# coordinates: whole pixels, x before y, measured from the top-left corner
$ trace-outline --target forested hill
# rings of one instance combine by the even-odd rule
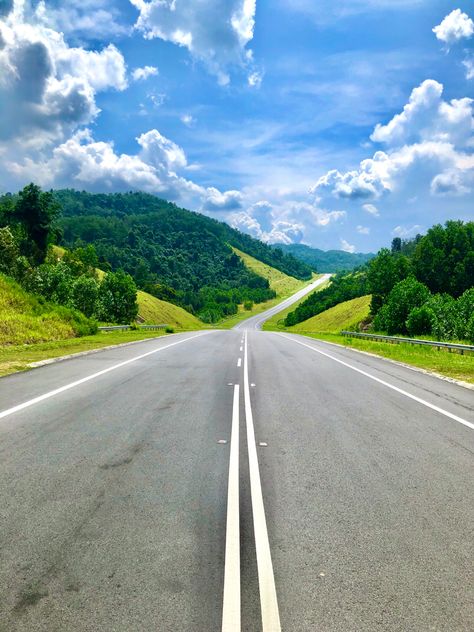
[[[238,281],[237,268],[241,267],[240,260],[232,253],[231,245],[291,276],[301,279],[310,279],[312,268],[303,262],[232,228],[226,224],[197,213],[180,208],[174,204],[148,194],[137,192],[121,194],[93,194],[71,190],[61,190],[54,193],[62,208],[62,216],[59,222],[63,244],[68,247],[93,243],[101,261],[109,262],[114,269],[122,268],[133,276],[139,285],[143,287],[151,283],[161,283],[181,292],[194,291],[205,286],[217,286],[222,283]],[[252,281],[246,279],[246,285]]]
[[[376,255],[369,253],[351,253],[339,250],[333,250],[325,251],[302,244],[291,244],[282,246],[283,251],[287,254],[290,254],[319,272],[323,273],[345,271],[349,271],[365,264]]]

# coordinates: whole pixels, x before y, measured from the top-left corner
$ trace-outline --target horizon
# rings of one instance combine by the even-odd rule
[[[473,23],[467,2],[384,0],[341,1],[335,10],[326,0],[315,7],[309,2],[234,0],[224,3],[211,0],[196,7],[136,0],[61,3],[13,0],[0,3],[0,102],[4,103],[0,123],[1,189],[15,191],[33,180],[45,188],[73,188],[96,192],[123,192],[134,189],[157,195],[192,211],[201,212],[270,243],[299,243],[321,249],[362,253],[375,252],[396,237],[407,239],[449,219],[472,220],[474,169],[473,101],[474,57],[472,50]]]

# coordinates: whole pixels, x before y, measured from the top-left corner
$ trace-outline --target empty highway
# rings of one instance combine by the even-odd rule
[[[262,315],[230,331],[205,331],[173,335],[79,357],[0,379],[0,630],[7,632],[189,631],[340,632],[458,632],[474,630],[474,390],[383,360],[301,336],[257,331]]]

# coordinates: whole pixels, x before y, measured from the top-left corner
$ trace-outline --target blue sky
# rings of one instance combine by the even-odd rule
[[[473,113],[474,59],[474,3],[437,0],[227,0],[80,0],[32,2],[25,0],[0,0],[0,189],[15,190],[32,180],[47,188],[68,186],[93,191],[145,190],[223,220],[262,239],[277,243],[301,242],[325,249],[342,248],[351,251],[375,251],[396,236],[409,237],[449,218],[474,219],[474,156]]]

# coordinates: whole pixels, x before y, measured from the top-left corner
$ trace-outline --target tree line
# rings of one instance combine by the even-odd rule
[[[384,248],[367,264],[353,273],[336,275],[330,287],[320,292],[314,293],[286,318],[285,325],[291,326],[323,311],[341,302],[371,293],[371,310],[372,328],[376,331],[392,334],[432,336],[439,340],[461,339],[474,341],[474,222],[452,221],[432,226],[424,236],[419,235],[411,240],[393,239],[390,249]]]

